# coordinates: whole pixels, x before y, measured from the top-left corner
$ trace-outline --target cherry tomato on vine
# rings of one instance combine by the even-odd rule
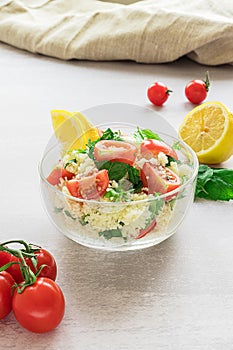
[[[13,290],[12,288],[15,282],[13,278],[8,272],[4,271],[3,271],[1,272],[0,273],[0,320],[2,319],[9,314],[12,308],[12,302]]]
[[[13,278],[17,284],[18,283],[22,282],[23,278],[22,279],[22,274],[20,270],[19,263],[19,258],[18,258],[10,253],[5,251],[0,251],[0,267],[8,263],[10,263],[14,262],[16,264],[13,264],[5,270],[13,277]]]
[[[185,88],[185,95],[190,102],[194,104],[199,104],[203,102],[206,99],[208,91],[209,91],[210,83],[208,73],[207,71],[206,75],[206,79],[204,80],[193,80],[188,83]]]
[[[48,265],[44,267],[43,268],[39,274],[38,277],[46,277],[51,279],[55,281],[56,280],[57,272],[57,267],[56,262],[54,258],[51,253],[46,250],[42,248],[38,249],[40,250],[34,252],[36,256],[37,260],[37,264],[36,268],[34,267],[30,258],[25,258],[25,260],[27,264],[34,273],[38,270],[41,265]]]
[[[37,260],[37,264],[36,268],[34,267],[30,258],[25,258],[25,260],[27,264],[35,274],[38,269],[39,269],[41,265],[47,265],[42,270],[39,275],[39,277],[46,277],[51,279],[54,280],[56,279],[57,271],[57,267],[56,262],[53,256],[46,250],[42,248],[38,248],[38,250],[34,251]],[[8,263],[12,262],[16,263],[8,267],[6,271],[10,273],[14,279],[16,283],[20,283],[23,281],[23,277],[20,268],[20,259],[6,251],[0,251],[0,267]]]
[[[42,277],[36,279],[35,283],[27,287],[20,293],[15,288],[12,301],[12,308],[16,319],[23,327],[32,332],[39,333],[43,333],[48,332],[56,328],[63,318],[65,309],[65,301],[63,293],[57,284],[49,278]]]
[[[151,103],[152,103],[157,106],[162,106],[167,100],[172,90],[168,89],[168,88],[165,84],[158,82],[156,82],[148,88],[147,92],[147,96]]]

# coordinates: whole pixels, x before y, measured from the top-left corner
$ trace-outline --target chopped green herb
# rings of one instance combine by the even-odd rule
[[[120,200],[126,201],[126,202],[130,200],[129,197],[129,195],[133,192],[133,188],[131,183],[126,179],[123,179],[118,182],[118,187],[114,188],[109,188],[104,195],[105,198],[109,198],[112,201],[122,201]]]
[[[116,229],[112,229],[106,230],[99,232],[99,236],[101,237],[102,236],[107,240],[109,240],[114,237],[122,237],[122,233],[120,229],[118,228]]]
[[[177,141],[173,144],[172,148],[175,150],[180,150],[181,148],[180,141]]]
[[[219,200],[228,201],[233,199],[233,169],[216,168],[212,168],[206,165],[200,165],[197,178],[197,182],[196,186],[195,197],[203,198],[213,200]]]
[[[54,207],[54,211],[55,213],[59,213],[63,211],[63,208],[61,207]]]
[[[65,169],[68,168],[66,167],[72,163],[77,163],[77,161],[74,157],[74,159],[72,159],[66,162],[64,166]]]
[[[167,164],[166,162],[166,166],[170,166],[172,162],[176,162],[177,164],[181,164],[182,162],[181,161],[174,158],[168,155],[167,154],[168,162]]]
[[[88,223],[88,221],[86,221],[87,215],[83,215],[79,220],[80,224],[83,226],[87,225]]]
[[[67,217],[69,217],[74,220],[76,220],[76,218],[72,216],[70,212],[68,210],[64,210],[64,214],[65,213]]]
[[[103,134],[100,138],[100,140],[115,140],[122,141],[122,139],[120,135],[120,131],[113,132],[110,128],[109,128],[105,130]]]
[[[142,129],[138,127],[133,136],[138,142],[142,142],[145,139],[153,139],[162,141],[163,140],[159,137],[160,136],[149,129]]]
[[[157,197],[161,194],[157,193],[155,195],[154,193],[155,200],[151,201],[149,208],[149,209],[153,215],[158,215],[158,214],[163,207],[165,202],[164,203],[164,199],[159,199],[155,197]]]

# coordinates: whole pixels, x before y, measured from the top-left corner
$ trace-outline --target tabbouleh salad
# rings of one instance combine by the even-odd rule
[[[120,131],[114,131],[109,128],[103,131],[99,131],[99,138],[93,141],[88,141],[85,149],[76,149],[67,151],[51,172],[47,178],[47,182],[56,187],[64,196],[55,195],[54,202],[54,210],[57,215],[62,215],[65,224],[69,229],[94,239],[112,240],[117,239],[126,242],[141,239],[146,236],[157,234],[165,230],[171,218],[173,209],[176,201],[179,196],[179,189],[187,174],[187,169],[178,158],[176,151],[180,145],[175,144],[171,146],[162,140],[159,135],[148,129],[142,129],[138,127],[131,136],[124,134]],[[158,196],[164,194],[163,198]]]

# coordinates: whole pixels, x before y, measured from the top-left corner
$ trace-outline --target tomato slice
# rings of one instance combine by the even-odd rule
[[[105,193],[109,183],[108,171],[106,169],[102,169],[104,170],[101,170],[97,173],[93,175],[85,177],[78,179],[73,179],[67,182],[66,185],[69,191],[72,196],[84,199],[96,199],[100,197]]]
[[[158,155],[161,151],[162,152],[166,155],[174,158],[178,161],[178,157],[174,149],[164,142],[159,140],[149,139],[148,140],[144,140],[141,144],[140,151],[143,157],[147,159],[149,159],[153,157]]]
[[[101,140],[95,145],[94,150],[94,156],[97,161],[116,161],[126,163],[130,165],[134,163],[136,158],[137,152],[138,151],[136,146],[128,142],[112,140]]]
[[[144,163],[143,167],[140,173],[141,179],[143,183],[143,186],[148,188],[148,192],[149,194],[153,194],[157,192],[163,194],[171,191],[179,187],[181,183],[179,177],[172,171],[169,168],[161,166],[155,166],[148,162]]]
[[[143,237],[148,233],[153,230],[153,229],[156,225],[156,222],[157,224],[155,217],[151,222],[145,229],[141,229],[138,236],[137,235],[136,239],[139,239]]]
[[[65,179],[66,177],[69,181],[74,175],[74,174],[68,171],[64,168],[57,168],[53,170],[52,171],[48,177],[47,176],[47,180],[50,184],[55,185],[59,184],[61,178]]]

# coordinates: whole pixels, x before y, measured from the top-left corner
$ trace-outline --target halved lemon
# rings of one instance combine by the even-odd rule
[[[52,124],[55,134],[56,138],[58,139],[61,144],[63,151],[77,149],[84,149],[89,139],[92,141],[97,139],[99,136],[98,129],[84,116],[79,112],[69,112],[65,110],[52,110],[51,113]]]
[[[201,163],[212,164],[216,164],[225,161],[231,157],[233,153],[233,115],[223,103],[215,101],[213,102],[206,102],[196,107],[187,114],[180,126],[178,131],[179,137],[193,149]]]

